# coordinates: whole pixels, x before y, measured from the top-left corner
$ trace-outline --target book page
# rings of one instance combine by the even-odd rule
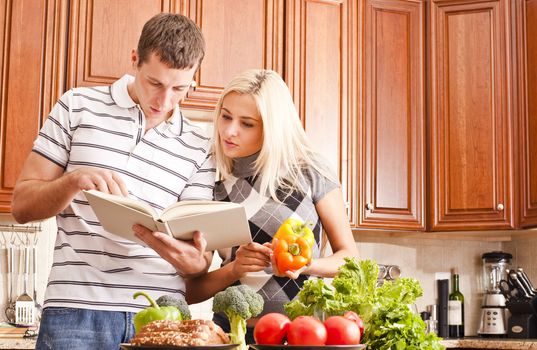
[[[207,213],[233,208],[241,207],[241,205],[236,203],[220,201],[192,200],[184,201],[177,202],[167,207],[162,213],[160,217],[162,221],[166,221],[174,218]]]
[[[97,202],[102,206],[103,201],[107,201],[120,204],[129,208],[151,215],[154,219],[158,218],[157,212],[148,204],[133,198],[125,197],[106,193],[95,190],[85,190],[83,191],[93,208],[93,202]],[[94,200],[90,200],[91,197]],[[97,197],[96,199],[92,197]]]
[[[207,242],[207,251],[215,250],[237,246],[251,242],[252,240],[248,222],[245,210],[240,204],[230,203],[236,205],[228,206],[215,206],[222,209],[215,211],[213,204],[213,211],[206,212],[201,214],[195,214],[173,218],[167,221],[168,232],[175,238],[183,240],[192,240],[194,230],[202,232]]]

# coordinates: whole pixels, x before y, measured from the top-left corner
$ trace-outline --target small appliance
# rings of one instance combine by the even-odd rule
[[[483,268],[483,285],[484,289],[483,302],[481,309],[480,325],[478,331],[479,335],[485,337],[489,336],[494,337],[502,337],[507,335],[508,331],[507,323],[509,315],[506,305],[506,299],[500,287],[500,281],[508,279],[508,271],[510,268],[512,254],[499,251],[495,251],[482,254]]]

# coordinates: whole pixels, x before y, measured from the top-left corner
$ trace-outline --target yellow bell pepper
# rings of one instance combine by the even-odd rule
[[[305,223],[300,220],[293,218],[288,218],[283,222],[274,236],[273,239],[282,239],[287,236],[295,236],[304,238],[311,248],[315,245],[315,240],[314,235],[308,223]]]

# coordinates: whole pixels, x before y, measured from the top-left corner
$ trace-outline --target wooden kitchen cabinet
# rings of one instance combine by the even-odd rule
[[[25,159],[31,150],[36,135],[57,97],[63,91],[62,78],[54,73],[63,69],[64,65],[60,48],[66,40],[62,34],[66,32],[65,16],[68,2],[59,0],[53,1],[44,1],[22,0],[17,1],[3,0],[0,3],[0,16],[1,20],[0,37],[0,148],[0,212],[9,212],[13,189]]]
[[[263,68],[272,69],[282,74],[283,4],[281,0],[142,0],[116,0],[111,2],[106,0],[73,0],[70,13],[71,27],[69,45],[69,58],[67,88],[78,86],[90,86],[110,84],[126,73],[132,72],[130,51],[135,48],[144,23],[154,15],[160,12],[172,12],[184,14],[196,22],[200,27],[206,40],[206,55],[195,77],[197,87],[189,93],[181,105],[186,110],[213,110],[220,94],[227,83],[234,75],[248,68]],[[204,121],[210,121],[211,113],[205,113]]]
[[[537,227],[537,0],[525,0],[516,2],[515,13],[515,29],[519,34],[516,39],[515,47],[517,59],[514,63],[516,69],[513,89],[516,93],[514,101],[519,123],[515,140],[517,142],[520,168],[518,172],[520,184],[520,197],[518,202],[520,206],[520,227]]]
[[[360,188],[358,206],[360,227],[424,230],[425,226],[424,204],[425,196],[425,26],[425,3],[421,1],[407,1],[365,0],[363,4],[361,22],[364,30],[361,58],[363,62],[363,74],[361,92],[363,100],[360,116],[359,132],[360,166],[358,173]]]
[[[514,169],[511,131],[513,127],[511,116],[513,112],[509,92],[510,48],[511,38],[509,1],[497,0],[485,1],[436,0],[430,3],[430,61],[430,169],[431,173],[430,200],[431,205],[430,226],[432,230],[505,229],[515,228],[514,218],[513,183],[512,173]]]
[[[93,86],[110,84],[126,73],[132,73],[131,50],[136,46],[143,24],[151,17],[160,12],[173,12],[187,15],[199,24],[207,41],[206,55],[201,68],[196,74],[197,88],[189,93],[182,106],[186,110],[206,112],[192,115],[199,121],[210,122],[212,117],[211,112],[224,86],[234,75],[248,68],[269,68],[283,74],[283,2],[279,0],[95,0],[17,1],[1,0],[0,5],[0,15],[2,19],[0,42],[2,49],[0,60],[1,93],[0,98],[1,109],[0,212],[9,212],[13,188],[24,161],[31,149],[38,132],[53,105],[66,90],[79,86]]]
[[[30,5],[29,0],[15,2],[0,0],[0,14],[4,21],[0,38],[3,50],[0,59],[2,79],[1,114],[2,147],[0,185],[0,212],[9,212],[12,190],[23,163],[42,124],[52,106],[63,92],[73,87],[107,85],[131,71],[130,53],[135,46],[144,23],[157,12],[166,11],[185,14],[199,24],[207,42],[206,56],[196,76],[197,87],[188,94],[182,105],[183,110],[195,121],[211,122],[211,113],[223,88],[234,75],[248,68],[265,68],[278,71],[289,84],[309,137],[324,140],[316,144],[341,175],[348,203],[355,198],[353,155],[353,128],[348,125],[355,121],[355,93],[351,84],[356,74],[352,64],[356,48],[356,5],[350,0],[203,0],[73,0],[39,1],[39,6]],[[33,26],[23,26],[30,21]]]
[[[356,0],[293,0],[286,2],[285,71],[284,78],[290,89],[305,130],[313,145],[320,151],[340,177],[344,199],[347,204],[349,219],[354,225],[356,213],[349,209],[354,207],[357,196],[357,187],[355,173],[356,150],[355,145],[356,131],[354,127],[356,119],[357,97],[357,87],[356,83],[357,65],[356,56],[358,33]]]
[[[206,58],[196,75],[197,87],[189,93],[182,106],[188,115],[199,121],[210,122],[212,110],[223,88],[232,76],[247,68],[270,68],[280,73],[288,84],[308,136],[339,174],[351,224],[355,228],[434,231],[502,229],[537,226],[537,0],[114,0],[84,0],[18,1],[0,0],[0,48],[0,139],[0,212],[9,212],[13,186],[40,127],[55,101],[70,87],[109,84],[131,70],[130,51],[136,45],[143,23],[157,12],[170,11],[187,15],[199,24],[207,40]]]
[[[537,57],[536,30],[537,0],[510,1],[506,0],[361,0],[359,4],[359,20],[363,41],[359,43],[360,81],[361,86],[358,148],[360,152],[358,178],[360,203],[356,208],[359,219],[357,227],[397,230],[458,231],[473,230],[510,229],[537,225],[537,116],[535,112],[537,82],[535,64]]]

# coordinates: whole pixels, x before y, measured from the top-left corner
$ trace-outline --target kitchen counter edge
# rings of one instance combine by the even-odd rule
[[[496,339],[492,338],[477,338],[473,339],[444,339],[440,342],[447,348],[482,349],[514,350],[529,350],[527,349],[537,350],[537,339],[510,339],[500,338]]]

